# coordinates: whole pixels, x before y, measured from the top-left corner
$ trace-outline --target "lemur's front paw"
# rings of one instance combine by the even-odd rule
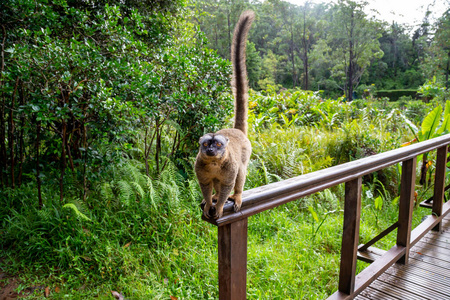
[[[223,213],[223,207],[219,208],[217,208],[217,206],[214,207],[215,209],[214,219],[218,219],[218,218],[222,217]]]
[[[201,202],[201,206],[203,209],[203,214],[206,218],[210,218],[215,215],[215,207],[208,204],[207,203],[204,199],[202,203]]]
[[[234,212],[239,212],[241,208],[242,203],[242,199],[241,194],[233,195],[228,198],[231,199],[234,203]]]

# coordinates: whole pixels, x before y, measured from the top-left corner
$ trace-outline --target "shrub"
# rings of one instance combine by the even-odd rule
[[[413,89],[409,89],[407,90],[380,90],[375,93],[377,97],[386,97],[390,99],[390,101],[394,101],[399,99],[400,97],[405,96],[409,96],[416,99],[417,97],[418,99],[417,90]]]

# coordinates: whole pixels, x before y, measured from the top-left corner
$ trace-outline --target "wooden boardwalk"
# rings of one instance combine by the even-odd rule
[[[443,232],[439,233],[432,231],[428,232],[410,251],[410,257],[408,265],[395,264],[388,269],[355,298],[363,300],[369,299],[378,300],[385,299],[390,300],[403,299],[407,300],[430,299],[437,300],[450,299],[450,214],[443,219]],[[382,254],[382,251],[369,247],[368,256],[375,258]]]

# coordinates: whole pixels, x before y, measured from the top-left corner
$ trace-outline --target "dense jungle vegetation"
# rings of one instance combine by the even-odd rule
[[[258,15],[250,32],[247,53],[250,86],[249,137],[254,147],[246,183],[247,189],[340,164],[450,132],[450,106],[448,88],[450,36],[450,10],[434,21],[425,10],[423,23],[417,29],[368,17],[364,11],[365,3],[348,0],[299,6],[276,0],[255,1],[197,0],[141,0],[101,1],[93,0],[21,1],[4,0],[0,5],[0,296],[26,295],[30,299],[84,299],[88,298],[113,299],[112,290],[123,294],[128,299],[217,299],[217,229],[201,220],[201,195],[192,169],[200,135],[232,125],[233,103],[230,85],[231,68],[228,59],[233,27],[243,9],[253,9]],[[324,299],[337,289],[342,228],[343,185],[251,217],[249,222],[248,299]],[[397,216],[400,168],[396,166],[364,178],[361,242],[367,241],[390,225]],[[417,203],[429,197],[434,167],[433,153],[420,157],[417,172]],[[415,225],[430,211],[416,206]],[[389,247],[396,241],[390,235],[376,246]]]

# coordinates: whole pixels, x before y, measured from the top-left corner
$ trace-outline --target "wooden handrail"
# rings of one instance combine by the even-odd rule
[[[208,222],[218,226],[219,242],[219,299],[245,299],[246,287],[247,217],[340,184],[345,183],[346,196],[344,208],[344,229],[341,256],[341,267],[338,292],[332,295],[329,299],[350,299],[356,295],[372,281],[391,265],[396,262],[407,263],[410,247],[425,234],[417,230],[440,230],[440,222],[445,214],[449,212],[450,206],[443,209],[442,205],[445,177],[445,171],[447,152],[447,147],[450,143],[450,133],[430,140],[375,155],[347,163],[249,190],[244,192],[241,211],[237,213],[233,212],[233,204],[229,203],[225,205],[223,216],[216,220],[202,218]],[[361,197],[361,177],[398,163],[402,163],[402,173],[399,218],[397,222],[397,245],[387,252],[379,259],[355,277],[356,255],[358,246]],[[438,149],[435,180],[434,197],[441,201],[433,201],[433,216],[428,219],[422,227],[418,226],[411,234],[412,211],[413,209],[416,162],[417,155]]]
[[[242,199],[241,211],[237,213],[233,213],[233,204],[229,203],[224,206],[224,213],[222,217],[216,220],[203,218],[204,220],[212,224],[219,226],[225,225],[286,203],[340,184],[385,168],[395,164],[401,162],[446,145],[450,144],[450,134],[415,144],[382,153],[332,167],[263,186],[244,191]]]

